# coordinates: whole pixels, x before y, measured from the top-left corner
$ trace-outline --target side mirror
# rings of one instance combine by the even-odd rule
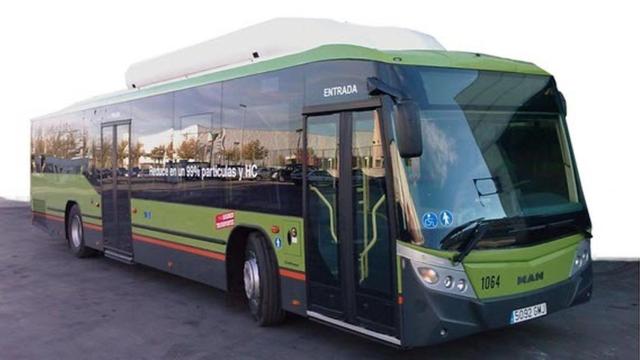
[[[396,122],[396,139],[399,152],[402,158],[407,158],[418,157],[422,155],[423,144],[422,143],[422,135],[419,108],[416,102],[410,100],[400,101],[397,105]]]

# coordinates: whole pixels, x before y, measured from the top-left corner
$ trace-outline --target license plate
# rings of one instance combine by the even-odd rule
[[[541,303],[535,305],[519,309],[513,310],[511,314],[510,323],[513,324],[529,320],[543,316],[547,314],[547,303]]]

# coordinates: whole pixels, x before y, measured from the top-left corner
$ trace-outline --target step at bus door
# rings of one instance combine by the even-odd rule
[[[129,120],[103,123],[101,127],[101,147],[102,151],[100,172],[101,180],[103,235],[103,242],[106,256],[126,262],[133,261],[131,226],[130,176],[131,170],[130,156],[131,150],[130,138],[131,134],[131,124]]]
[[[368,334],[397,335],[397,306],[394,281],[395,271],[395,258],[390,235],[384,159],[383,132],[381,127],[379,101],[354,103],[353,107],[333,112],[325,107],[319,107],[315,113],[311,107],[305,108],[303,171],[303,180],[307,242],[306,252],[309,316]]]

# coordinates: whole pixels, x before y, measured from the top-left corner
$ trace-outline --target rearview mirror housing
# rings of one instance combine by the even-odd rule
[[[407,100],[403,100],[398,103],[396,107],[396,140],[399,153],[402,158],[409,158],[421,156],[423,147],[421,126],[419,108],[415,101]]]

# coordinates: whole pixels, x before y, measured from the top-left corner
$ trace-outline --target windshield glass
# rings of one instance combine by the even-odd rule
[[[509,230],[492,236],[501,238],[490,246],[512,245],[519,240],[513,234],[532,225],[548,224],[586,211],[581,195],[563,118],[558,111],[556,90],[552,77],[546,76],[467,70],[439,69],[420,67],[403,67],[397,71],[404,90],[419,104],[423,145],[423,152],[420,158],[395,159],[400,175],[396,180],[396,188],[409,193],[396,195],[404,199],[402,219],[414,242],[433,248],[446,248],[440,242],[455,227],[477,219],[489,222],[509,220]],[[522,231],[530,233],[527,242],[532,242],[531,231]]]

